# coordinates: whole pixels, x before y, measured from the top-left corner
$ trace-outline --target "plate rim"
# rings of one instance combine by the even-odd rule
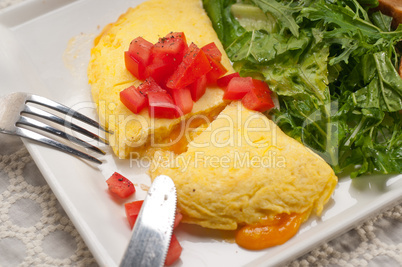
[[[52,168],[46,162],[46,160],[38,147],[42,146],[28,140],[22,139],[24,144],[44,177],[47,183],[61,204],[98,263],[104,266],[114,266],[117,264],[110,255],[105,251],[103,246],[94,241],[93,232],[87,230],[88,225],[82,219],[73,206],[58,184],[57,179],[52,172]],[[392,205],[399,203],[402,199],[402,190],[387,192],[381,195],[375,205],[361,211],[357,217],[351,218],[349,220],[329,229],[330,234],[324,238],[316,235],[314,239],[309,239],[305,246],[292,253],[291,252],[283,253],[273,258],[270,264],[283,264],[305,254],[321,244],[335,238],[348,231],[363,221],[377,213],[381,210]],[[27,6],[31,7],[36,4],[45,5],[49,2],[38,0],[27,0],[16,5],[1,10],[0,15],[0,19],[9,12],[24,12]],[[267,262],[260,262],[265,260],[264,255],[255,259],[246,265],[251,266],[265,266]],[[59,1],[68,4],[76,2],[76,0],[61,0]],[[11,30],[14,27],[5,26]],[[398,173],[395,177],[402,175]],[[63,6],[57,8],[63,8]]]

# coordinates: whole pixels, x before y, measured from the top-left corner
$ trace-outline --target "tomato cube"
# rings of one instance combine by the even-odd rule
[[[135,188],[132,182],[125,177],[120,174],[116,172],[106,181],[106,182],[110,191],[115,194],[121,198],[126,198],[135,193]]]
[[[183,216],[180,212],[176,212],[174,223],[174,224],[173,228],[175,229],[180,223],[183,217]]]
[[[211,57],[207,56],[208,58],[212,69],[206,74],[208,84],[216,84],[216,83],[218,79],[219,78],[227,72],[227,70],[221,63],[217,61],[212,59]]]
[[[178,260],[182,252],[182,248],[177,238],[173,233],[171,239],[165,262],[165,266],[169,266],[171,265]]]
[[[222,54],[214,42],[212,42],[206,45],[201,48],[207,56],[211,57],[214,60],[218,62],[222,61],[221,60]]]
[[[271,97],[271,92],[269,89],[268,85],[264,82],[259,80],[253,79],[254,87],[243,97],[242,102],[242,103],[246,108],[257,111],[264,112],[274,107],[274,104]]]
[[[184,115],[192,111],[193,106],[193,102],[191,94],[190,89],[186,88],[181,88],[183,89],[172,89],[171,92],[174,102],[179,109],[180,109],[181,113],[180,115]]]
[[[147,99],[144,94],[142,94],[135,86],[131,86],[127,88],[120,92],[120,99],[123,104],[131,111],[136,114],[138,114],[142,109],[146,107],[148,103]]]
[[[153,46],[152,44],[141,37],[137,37],[130,44],[128,51],[125,51],[125,65],[128,71],[136,77],[141,80],[145,79],[147,75],[146,72],[146,68],[149,64],[151,59],[151,50]]]
[[[193,43],[189,47],[187,52],[184,57],[183,60],[168,80],[167,87],[173,89],[180,89],[185,87],[189,85],[212,69],[207,57],[204,52]]]
[[[153,46],[152,50],[152,54],[153,58],[162,60],[164,62],[169,64],[173,68],[177,67],[181,63],[186,50],[187,50],[187,44],[185,36],[183,32],[172,32],[162,38],[160,38],[158,42]]]
[[[160,87],[152,77],[148,77],[145,81],[138,86],[138,89],[141,94],[145,96],[148,95],[149,92],[158,92],[167,93],[165,92],[167,91]]]
[[[146,72],[148,76],[153,78],[159,85],[163,86],[167,85],[166,84],[167,79],[171,76],[174,70],[170,64],[160,59],[154,59],[151,64],[147,66],[146,71]]]
[[[125,65],[127,70],[138,79],[145,79],[146,77],[145,70],[145,66],[141,64],[139,60],[134,57],[130,52],[126,51],[124,53]]]
[[[158,92],[148,92],[149,110],[149,114],[151,118],[166,118],[170,119],[178,117],[179,115],[178,107],[174,104],[174,102],[172,98],[168,93]]]
[[[151,52],[153,45],[151,42],[147,41],[141,37],[136,37],[130,44],[128,52],[131,54],[141,62],[146,65],[150,62],[151,56]]]
[[[205,94],[207,86],[207,79],[206,75],[203,75],[194,82],[187,87],[190,89],[192,99],[195,103],[197,101]]]
[[[250,77],[235,77],[230,80],[230,81],[227,87],[223,96],[223,99],[230,100],[238,100],[243,98],[254,86],[253,79]]]
[[[125,213],[131,228],[133,228],[137,218],[140,212],[142,205],[144,201],[142,200],[138,200],[140,201],[136,201],[128,203],[125,204]]]
[[[217,80],[217,85],[222,88],[226,88],[232,78],[236,77],[240,77],[239,73],[237,72],[235,73],[229,74],[222,77]]]

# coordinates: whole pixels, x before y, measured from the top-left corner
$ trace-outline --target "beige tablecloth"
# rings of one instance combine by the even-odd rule
[[[0,266],[98,266],[95,260],[71,222],[61,207],[19,138],[0,134]],[[369,219],[343,235],[316,248],[309,253],[289,263],[288,266],[402,266],[402,204],[400,203]],[[0,9],[22,1],[20,0],[0,0]]]

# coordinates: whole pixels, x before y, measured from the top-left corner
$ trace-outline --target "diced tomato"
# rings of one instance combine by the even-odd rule
[[[147,41],[141,37],[137,37],[130,43],[129,50],[128,50],[133,56],[146,65],[150,62],[151,52],[153,45],[151,42]]]
[[[146,71],[146,72],[148,76],[153,78],[159,85],[163,86],[167,85],[166,84],[167,79],[171,76],[174,70],[170,64],[160,59],[154,59],[151,64],[147,66]]]
[[[172,98],[168,93],[158,92],[148,92],[149,109],[148,109],[150,117],[159,118],[167,118],[169,119],[178,117],[179,113],[177,109],[178,109],[174,102]]]
[[[185,87],[192,83],[200,77],[210,71],[211,67],[207,57],[204,52],[200,49],[192,42],[188,50],[183,59],[183,60],[169,79],[167,83],[167,87],[173,89],[180,89]]]
[[[140,211],[143,203],[145,201],[141,200],[138,200],[140,201],[136,201],[128,203],[125,204],[125,213],[131,228],[133,228]]]
[[[172,32],[164,37],[159,39],[159,41],[153,46],[152,50],[152,54],[153,58],[162,60],[164,62],[169,64],[173,68],[177,67],[182,61],[184,55],[187,49],[187,44],[185,36],[183,32]]]
[[[125,63],[126,69],[133,75],[139,79],[145,79],[146,77],[145,70],[145,66],[142,65],[139,61],[139,60],[134,57],[130,52],[126,51],[124,53]]]
[[[182,114],[179,115],[184,115],[192,111],[193,106],[193,102],[192,97],[190,91],[191,90],[187,88],[183,88],[181,89],[173,89],[171,90],[171,94],[176,105],[181,111]]]
[[[264,82],[259,80],[253,79],[254,87],[244,96],[242,100],[242,104],[247,108],[253,110],[263,112],[268,110],[274,107],[274,104],[271,97],[271,92],[269,89],[268,85]]]
[[[173,228],[175,229],[180,223],[183,217],[183,216],[180,212],[176,212],[174,223],[174,224]]]
[[[206,75],[203,75],[194,82],[187,87],[190,89],[192,99],[195,103],[197,101],[205,94],[207,86],[207,80]]]
[[[148,103],[147,99],[144,94],[142,94],[135,86],[131,86],[127,88],[120,92],[120,99],[123,104],[131,111],[136,114],[138,114],[142,109],[146,107]]]
[[[217,80],[217,85],[222,88],[226,88],[232,78],[236,77],[240,77],[239,73],[237,72],[235,73],[229,74],[222,77]]]
[[[227,87],[223,96],[223,99],[230,100],[238,100],[243,98],[254,86],[253,79],[250,77],[235,77],[230,80],[230,81]]]
[[[173,233],[171,239],[165,262],[165,266],[169,266],[173,264],[174,262],[178,260],[182,252],[182,248],[177,238]]]
[[[125,63],[127,70],[131,73],[136,77],[141,80],[145,79],[147,75],[146,72],[146,68],[150,62],[151,58],[151,50],[153,46],[152,44],[141,37],[137,37],[130,43],[129,50],[125,52]]]
[[[258,88],[263,89],[269,93],[269,95],[273,93],[272,92],[269,87],[267,83],[261,80],[255,79],[253,79],[253,83],[256,88]]]
[[[121,198],[126,198],[133,194],[135,192],[135,188],[132,182],[125,177],[120,174],[116,172],[105,182],[107,182],[109,190]]]
[[[214,60],[218,62],[222,61],[221,60],[222,54],[214,42],[212,42],[206,45],[201,48],[204,52],[204,53],[210,57]]]
[[[167,93],[165,92],[167,91],[160,87],[152,77],[148,77],[143,83],[138,86],[138,89],[141,94],[145,96],[148,95],[149,92],[158,92]]]
[[[208,84],[216,84],[218,78],[225,74],[227,71],[227,70],[221,63],[217,61],[212,59],[211,57],[207,56],[212,69],[206,74]]]
[[[165,266],[169,266],[171,265],[179,259],[182,252],[182,248],[174,233],[173,235],[172,233],[171,239],[166,258],[165,262]],[[145,200],[141,200],[132,202],[125,204],[125,212],[129,223],[131,228],[133,228],[137,219],[144,201]],[[182,218],[182,214],[178,212],[176,214],[173,228],[176,228],[179,224]]]

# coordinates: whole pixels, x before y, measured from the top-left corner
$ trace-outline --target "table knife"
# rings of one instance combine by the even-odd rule
[[[155,267],[164,265],[171,238],[175,216],[177,199],[175,186],[171,178],[164,175],[157,176],[148,191],[133,229],[131,238],[119,267],[138,266],[145,267],[149,266]]]

